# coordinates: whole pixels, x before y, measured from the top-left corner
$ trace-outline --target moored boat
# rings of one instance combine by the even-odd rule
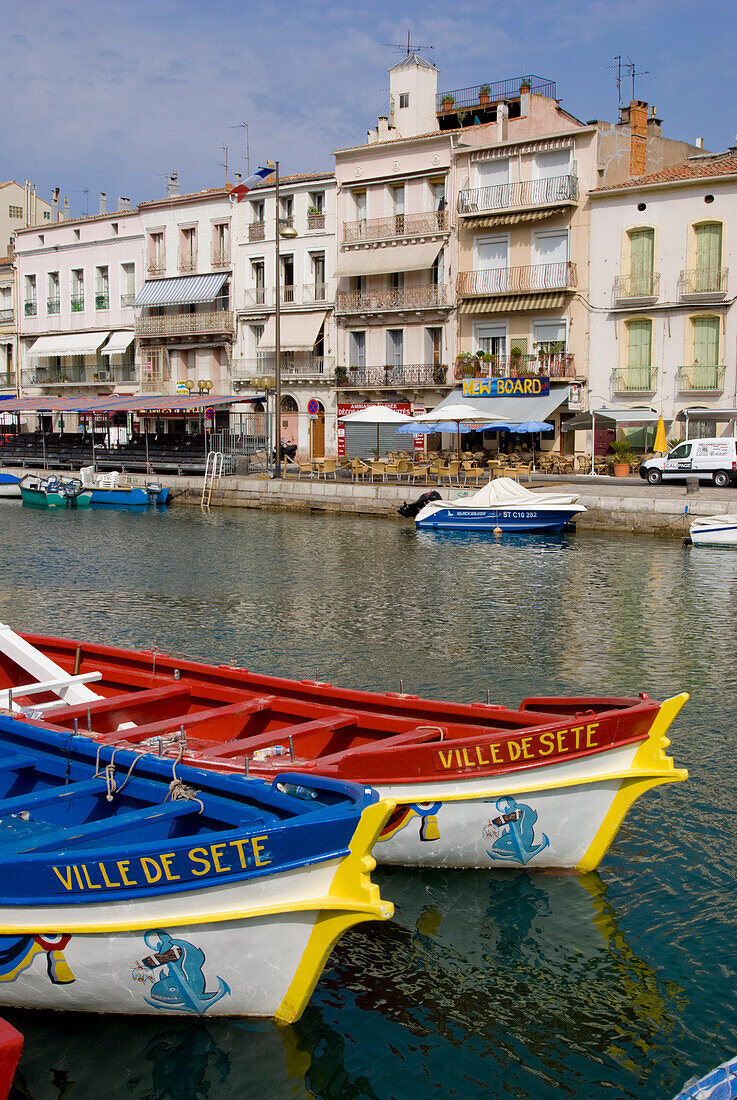
[[[80,479],[74,478],[64,478],[54,475],[43,477],[33,474],[27,474],[20,478],[19,485],[21,496],[24,502],[32,506],[46,508],[76,509],[89,507],[91,500],[91,492],[85,489]]]
[[[22,1034],[6,1020],[0,1018],[0,1100],[5,1100],[10,1094],[15,1074],[23,1048],[24,1039]]]
[[[737,514],[733,513],[724,514],[694,519],[690,526],[689,535],[692,544],[699,545],[729,548],[737,548]]]
[[[669,727],[688,697],[684,693],[661,704],[647,697],[532,697],[513,709],[490,703],[464,704],[424,700],[408,694],[356,691],[310,680],[293,681],[151,652],[140,652],[36,635],[20,638],[7,628],[0,629],[0,703],[9,703],[17,714],[40,715],[62,733],[84,728],[99,742],[176,754],[182,728],[187,734],[186,760],[204,768],[269,776],[285,765],[304,776],[323,775],[368,784],[398,804],[375,850],[378,862],[424,866],[469,867],[517,866],[590,870],[598,865],[633,802],[651,787],[688,778],[667,754]]]
[[[142,479],[115,471],[104,473],[96,472],[93,466],[80,469],[80,478],[85,488],[91,490],[91,502],[92,506],[131,507],[139,508],[151,505],[165,505],[169,497],[169,489],[163,487],[160,482]]]
[[[299,1018],[336,940],[351,926],[366,919],[388,919],[393,911],[370,881],[372,844],[391,806],[379,801],[375,792],[355,785],[283,773],[266,782],[184,767],[175,760],[98,745],[86,738],[0,715],[0,1003],[17,1007],[122,1013],[271,1016],[285,1023]]]
[[[526,488],[510,478],[503,477],[489,482],[474,493],[449,499],[437,499],[428,501],[415,516],[416,528],[516,532],[536,531],[540,532],[561,531],[587,509],[578,503],[578,495],[536,492]]]
[[[0,471],[0,498],[15,498],[20,499],[21,495],[19,484],[20,478],[15,475]]]

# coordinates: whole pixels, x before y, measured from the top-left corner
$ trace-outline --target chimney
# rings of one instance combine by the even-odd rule
[[[242,182],[242,173],[236,172],[234,175],[234,187],[238,187]]]
[[[178,197],[180,194],[180,185],[178,179],[178,175],[177,171],[174,171],[166,177],[166,197],[169,198]]]
[[[378,116],[377,135],[379,141],[387,140],[389,136],[389,127],[388,116]]]
[[[52,221],[57,222],[59,221],[59,202],[60,188],[57,187],[52,189],[52,199],[51,203],[52,207]]]
[[[70,212],[70,206],[68,197],[65,197],[63,201],[63,215],[61,220],[68,220]]]
[[[106,213],[106,193],[101,191],[98,195],[98,212],[101,216]]]
[[[630,140],[629,176],[639,176],[644,174],[646,169],[647,117],[647,102],[632,99],[629,106]]]
[[[655,105],[651,105],[649,109],[647,120],[647,132],[648,136],[660,136],[662,120],[657,115],[657,109]]]
[[[508,124],[509,108],[507,102],[500,102],[497,106],[497,142],[504,142],[508,140]]]
[[[700,149],[703,149],[703,137],[697,137],[695,140],[695,146]]]
[[[130,212],[130,198],[122,196],[119,196],[117,206],[118,212]]]

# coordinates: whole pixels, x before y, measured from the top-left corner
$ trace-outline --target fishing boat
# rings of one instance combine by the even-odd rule
[[[682,1090],[672,1100],[737,1100],[737,1056],[720,1065],[701,1078],[693,1077],[685,1083]]]
[[[510,478],[501,477],[488,483],[472,494],[431,500],[424,504],[415,517],[416,528],[514,532],[556,532],[564,529],[587,509],[578,503],[578,495],[538,492],[530,490]]]
[[[683,693],[660,704],[643,693],[636,697],[529,697],[514,710],[488,701],[468,704],[427,700],[402,692],[375,693],[342,688],[313,680],[296,681],[154,652],[129,650],[39,635],[20,636],[6,626],[0,629],[0,701],[31,720],[40,715],[63,735],[82,729],[99,743],[177,754],[182,728],[187,734],[185,761],[207,769],[270,776],[285,765],[306,777],[322,775],[372,786],[398,806],[382,832],[375,854],[380,863],[427,866],[594,869],[603,857],[630,807],[648,788],[688,778],[667,754],[669,727],[689,696]]]
[[[288,1023],[300,1017],[332,948],[346,929],[366,919],[388,919],[394,910],[370,881],[371,847],[390,809],[371,789],[328,779],[281,773],[267,782],[180,766],[186,733],[176,760],[96,744],[87,737],[1,715],[0,720],[0,1003],[17,1007],[117,1013],[266,1016]]]
[[[16,1070],[22,1053],[24,1040],[22,1034],[14,1027],[4,1019],[0,1019],[0,1099],[5,1100],[10,1094]]]
[[[696,519],[691,523],[689,531],[690,542],[694,545],[711,546],[727,548],[737,548],[737,514],[726,514],[717,515]]]
[[[149,481],[115,471],[106,473],[96,472],[93,466],[80,469],[80,479],[85,489],[91,490],[91,502],[93,506],[129,507],[138,508],[154,505],[166,505],[170,491],[157,481]]]
[[[90,507],[92,493],[84,487],[80,479],[74,478],[64,478],[54,475],[43,477],[33,474],[27,474],[20,478],[19,487],[23,502],[36,507],[47,508],[76,509]]]
[[[4,472],[0,472],[0,498],[15,498],[20,499],[21,495],[19,484],[20,480],[18,476]]]

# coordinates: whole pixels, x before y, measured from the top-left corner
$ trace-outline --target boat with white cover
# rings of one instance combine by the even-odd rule
[[[534,492],[510,478],[499,478],[490,482],[471,495],[431,501],[420,510],[415,519],[416,527],[459,530],[544,531],[561,531],[587,509],[578,502],[578,496],[564,493]]]
[[[737,513],[727,513],[695,519],[691,524],[689,531],[691,542],[695,545],[700,545],[730,548],[737,548]]]

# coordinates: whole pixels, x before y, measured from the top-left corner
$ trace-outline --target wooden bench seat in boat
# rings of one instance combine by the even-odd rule
[[[3,799],[0,799],[0,818],[24,811],[37,810],[47,805],[58,804],[78,798],[106,793],[107,788],[104,776],[87,780],[47,787],[47,789]]]
[[[25,844],[20,850],[27,853],[57,850],[61,853],[69,847],[95,842],[109,834],[119,834],[139,829],[147,839],[151,838],[152,832],[157,826],[191,814],[201,812],[201,803],[197,801],[177,800],[120,814],[114,814],[107,818],[70,828],[62,828],[44,832],[43,837],[38,843]]]
[[[359,720],[356,715],[339,713],[332,716],[286,726],[252,738],[247,737],[220,743],[198,751],[197,756],[204,760],[210,760],[233,756],[250,754],[262,748],[288,741],[289,737],[302,737],[320,732],[331,732],[357,725]]]
[[[191,734],[198,739],[223,741],[224,737],[235,738],[241,732],[249,717],[272,706],[274,702],[273,697],[263,697],[228,705],[194,712],[124,730],[112,732],[95,739],[104,744],[114,744],[123,740],[129,743],[136,743],[176,732],[183,726],[186,734]]]
[[[186,713],[192,698],[192,689],[186,685],[175,685],[134,692],[125,692],[103,698],[95,703],[67,705],[54,710],[53,723],[72,729],[75,718],[79,721],[81,733],[89,711],[95,733],[114,733],[124,722],[139,725],[141,719],[154,713],[159,721]]]

